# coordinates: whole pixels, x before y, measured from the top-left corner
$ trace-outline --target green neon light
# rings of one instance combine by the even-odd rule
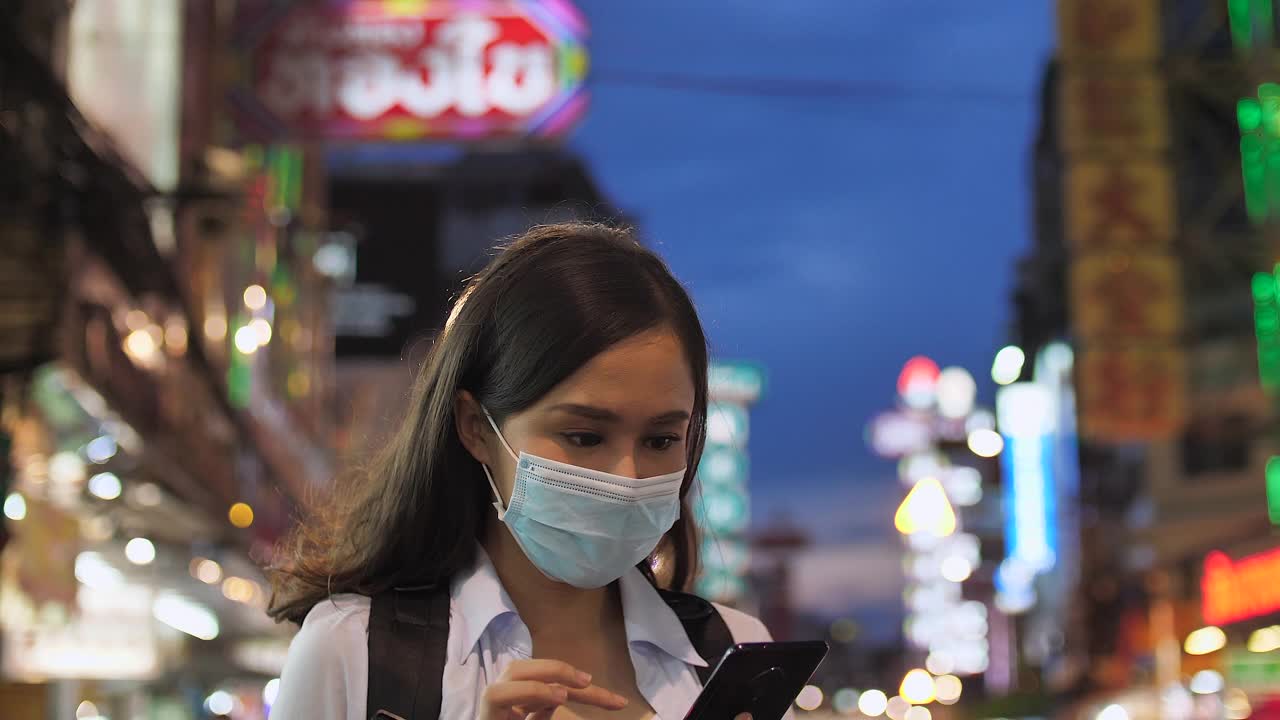
[[[1266,490],[1268,513],[1271,523],[1280,527],[1280,456],[1272,456],[1267,462],[1265,470]]]
[[[252,397],[253,384],[251,358],[233,349],[230,354],[227,376],[228,400],[233,407],[244,408],[248,406]]]
[[[1246,49],[1252,47],[1252,24],[1250,14],[1250,0],[1228,0],[1228,14],[1233,43],[1237,49]]]
[[[1272,0],[1227,0],[1227,10],[1233,45],[1238,50],[1248,50],[1270,47],[1274,38],[1274,10]]]
[[[1256,99],[1250,98],[1246,98],[1239,101],[1237,105],[1237,116],[1240,129],[1242,133],[1251,133],[1257,131],[1260,126],[1262,118],[1262,112],[1260,104]]]
[[[1256,98],[1244,98],[1238,101],[1236,109],[1238,126],[1241,132],[1240,150],[1241,154],[1241,176],[1247,213],[1254,224],[1261,224],[1271,217],[1280,217],[1280,83],[1264,83],[1258,86]]]
[[[1257,342],[1260,383],[1267,392],[1275,392],[1280,389],[1280,287],[1277,283],[1276,275],[1269,273],[1257,273],[1252,277],[1251,292],[1254,302],[1255,331]]]

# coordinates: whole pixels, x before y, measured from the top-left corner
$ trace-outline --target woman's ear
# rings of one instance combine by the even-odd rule
[[[468,452],[481,464],[492,467],[490,460],[488,438],[490,428],[480,404],[469,391],[462,390],[457,393],[454,411],[456,430],[461,442]]]

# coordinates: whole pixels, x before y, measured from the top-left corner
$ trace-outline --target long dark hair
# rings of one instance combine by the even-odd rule
[[[417,376],[405,419],[391,440],[364,470],[336,487],[279,547],[271,571],[273,594],[268,613],[277,620],[301,621],[316,603],[335,593],[375,594],[388,588],[440,583],[472,565],[477,541],[494,512],[490,492],[479,465],[463,446],[456,431],[454,403],[460,389],[468,391],[499,420],[530,406],[600,352],[621,341],[660,326],[670,327],[681,342],[693,375],[695,399],[687,440],[687,468],[681,492],[681,516],[660,545],[662,566],[670,571],[670,587],[685,588],[698,566],[698,539],[687,502],[705,438],[708,354],[704,332],[688,294],[657,255],[640,245],[631,231],[596,224],[570,223],[536,227],[509,243],[462,291]],[[657,583],[647,561],[639,565],[651,582]]]

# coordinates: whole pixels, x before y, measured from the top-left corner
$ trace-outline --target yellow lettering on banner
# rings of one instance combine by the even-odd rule
[[[1134,159],[1122,161],[1081,160],[1069,162],[1066,181],[1066,226],[1068,243],[1083,251],[1108,251],[1123,247],[1137,251],[1158,251],[1168,246],[1175,232],[1174,222],[1172,177],[1167,165],[1158,161]]]
[[[1117,252],[1108,254],[1081,254],[1073,261],[1070,274],[1072,309],[1076,334],[1083,341],[1174,340],[1181,327],[1182,315],[1179,268],[1175,258],[1166,254]]]
[[[1060,57],[1068,61],[1142,61],[1154,59],[1160,53],[1160,0],[1058,0],[1059,18],[1058,28]]]
[[[1170,437],[1182,429],[1186,416],[1186,361],[1183,353],[1166,347],[1085,348],[1080,356],[1080,414],[1081,434],[1087,438],[1111,441],[1142,441]]]
[[[1134,70],[1101,74],[1065,70],[1062,76],[1059,92],[1062,146],[1069,152],[1123,153],[1161,150],[1169,146],[1168,109],[1164,84],[1154,72]]]

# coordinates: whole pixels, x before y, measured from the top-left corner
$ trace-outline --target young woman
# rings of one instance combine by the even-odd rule
[[[688,501],[703,444],[707,407],[707,344],[694,306],[662,261],[623,230],[577,223],[537,227],[508,245],[463,291],[416,380],[407,416],[393,439],[355,486],[340,486],[329,513],[309,519],[282,550],[270,614],[302,625],[291,646],[271,720],[542,718],[683,719],[717,650],[699,626],[728,628],[722,644],[770,639],[761,622],[740,612],[682,596],[657,589],[686,587],[697,568],[697,540]]]

